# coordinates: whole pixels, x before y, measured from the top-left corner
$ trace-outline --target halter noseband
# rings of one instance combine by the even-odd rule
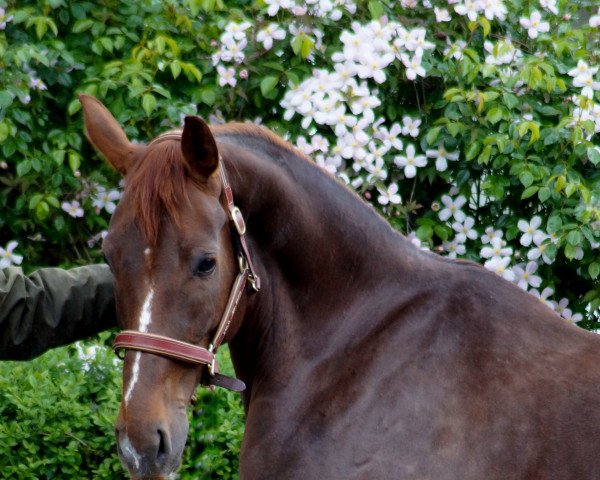
[[[245,390],[245,384],[239,379],[226,376],[220,374],[216,354],[226,335],[246,286],[250,285],[255,292],[260,291],[260,279],[254,268],[246,241],[246,226],[242,213],[234,203],[233,193],[224,169],[222,158],[219,155],[219,171],[225,195],[229,217],[238,235],[240,250],[238,257],[239,272],[234,282],[224,311],[219,324],[211,342],[206,348],[160,335],[130,330],[121,331],[116,337],[112,348],[117,352],[127,349],[150,353],[189,363],[208,366],[208,374],[203,376],[201,384],[208,386],[219,386],[235,391],[241,391]]]

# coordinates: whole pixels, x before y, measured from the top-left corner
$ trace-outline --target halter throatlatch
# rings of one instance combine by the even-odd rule
[[[260,288],[260,279],[256,272],[250,256],[246,240],[246,226],[242,213],[234,203],[233,193],[224,169],[222,160],[219,155],[219,171],[227,204],[227,208],[230,219],[238,235],[240,250],[238,257],[239,272],[234,282],[224,311],[219,324],[211,342],[206,348],[160,335],[130,330],[121,331],[116,337],[113,346],[115,352],[126,349],[150,353],[189,363],[207,366],[207,371],[200,383],[207,386],[219,386],[235,391],[241,391],[245,390],[245,384],[239,379],[226,376],[220,374],[216,357],[216,353],[225,338],[242,296],[248,284],[257,293]]]

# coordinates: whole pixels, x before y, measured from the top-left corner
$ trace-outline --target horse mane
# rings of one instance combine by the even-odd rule
[[[185,202],[189,202],[189,198],[186,188],[187,168],[181,150],[180,142],[173,138],[172,132],[159,136],[149,144],[149,148],[144,158],[137,163],[136,167],[126,179],[126,187],[132,200],[136,215],[136,221],[146,240],[150,246],[156,246],[159,234],[161,218],[166,215],[172,218],[177,226],[180,220],[180,206]]]

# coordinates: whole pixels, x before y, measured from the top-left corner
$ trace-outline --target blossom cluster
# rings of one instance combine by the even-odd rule
[[[407,29],[395,22],[372,21],[364,26],[354,21],[351,31],[343,31],[340,36],[342,50],[332,54],[333,70],[314,69],[312,75],[297,86],[291,85],[281,102],[286,120],[293,118],[296,114],[301,116],[301,124],[305,131],[316,126],[332,129],[337,143],[323,147],[322,137],[314,137],[309,145],[302,136],[298,140],[298,147],[306,153],[315,155],[317,163],[332,173],[342,173],[349,166],[354,177],[353,186],[376,185],[379,192],[378,200],[381,205],[399,204],[401,200],[395,180],[389,179],[386,156],[393,157],[393,164],[402,170],[405,178],[414,178],[418,169],[426,166],[429,158],[435,158],[437,170],[444,171],[447,167],[447,160],[457,160],[457,154],[445,152],[444,144],[423,154],[418,152],[414,140],[420,133],[421,119],[413,115],[404,115],[401,123],[385,124],[385,119],[374,112],[381,106],[381,96],[377,86],[387,81],[387,69],[393,64],[403,67],[407,79],[413,80],[426,74],[422,58],[435,46],[427,38],[424,28]]]
[[[306,0],[301,2],[292,0],[264,0],[268,7],[267,12],[269,16],[276,16],[281,10],[286,10],[297,16],[310,15],[319,18],[327,18],[336,21],[341,20],[344,10],[351,14],[356,13],[356,3],[352,0]]]

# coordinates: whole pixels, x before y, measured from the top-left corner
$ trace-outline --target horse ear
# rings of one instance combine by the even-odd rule
[[[182,135],[181,146],[183,155],[191,172],[197,173],[204,179],[210,177],[218,167],[219,155],[216,143],[209,126],[200,118],[196,116],[186,116]]]
[[[123,175],[127,173],[138,158],[140,152],[144,147],[133,144],[128,140],[123,130],[117,121],[103,104],[93,96],[85,94],[79,94],[79,99],[82,105],[84,116],[84,124],[87,137],[94,146],[106,159],[111,165],[115,169]]]

